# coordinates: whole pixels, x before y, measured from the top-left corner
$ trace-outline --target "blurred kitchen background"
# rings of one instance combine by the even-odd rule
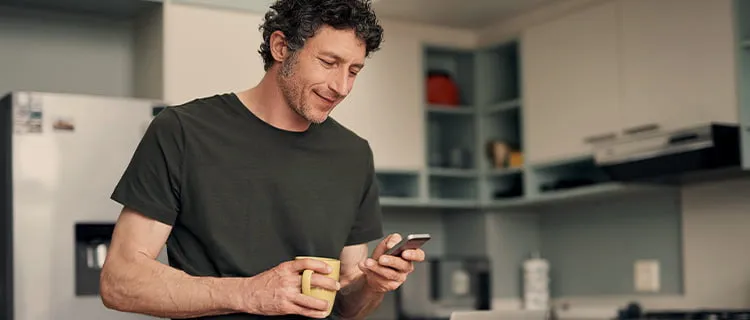
[[[508,310],[496,319],[514,319],[538,313],[563,319],[750,319],[750,177],[750,0],[379,0],[374,4],[385,29],[385,42],[358,78],[352,94],[331,115],[368,140],[374,151],[387,232],[433,234],[425,249],[429,257],[398,292],[389,295],[372,319],[447,319],[454,311]],[[246,89],[262,77],[259,27],[270,0],[0,0],[0,83],[2,132],[0,249],[5,261],[0,267],[0,319],[146,319],[105,310],[97,297],[98,273],[119,207],[107,199],[150,119],[163,108],[203,96]]]

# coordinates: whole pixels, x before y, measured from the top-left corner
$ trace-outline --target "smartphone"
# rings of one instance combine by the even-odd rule
[[[395,256],[400,256],[405,250],[416,249],[422,247],[425,243],[431,239],[431,234],[410,234],[395,246],[385,252],[384,254]]]

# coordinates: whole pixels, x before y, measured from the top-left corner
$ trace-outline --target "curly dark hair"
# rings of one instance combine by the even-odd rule
[[[259,52],[264,62],[266,72],[275,62],[270,50],[270,35],[279,29],[286,37],[289,49],[294,52],[302,48],[306,40],[314,35],[322,25],[327,25],[340,30],[346,29],[355,30],[356,34],[366,44],[366,56],[380,49],[383,36],[383,30],[372,8],[370,0],[277,0],[265,15],[265,21],[259,28],[262,32],[263,40]]]

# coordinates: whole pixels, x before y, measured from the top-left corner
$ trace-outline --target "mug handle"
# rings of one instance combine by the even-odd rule
[[[313,270],[304,270],[302,276],[302,283],[301,288],[302,286],[302,293],[306,295],[310,295],[311,291],[311,277],[313,274]]]

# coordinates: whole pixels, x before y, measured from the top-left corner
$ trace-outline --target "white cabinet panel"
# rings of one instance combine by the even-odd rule
[[[732,26],[732,0],[621,0],[622,84],[622,125],[624,129],[646,125],[655,124],[664,129],[711,121],[738,122],[737,109],[734,45]]]
[[[166,3],[164,11],[164,98],[170,103],[180,103],[200,97],[221,93],[243,90],[256,84],[264,75],[262,60],[257,52],[262,41],[258,28],[262,21],[262,15],[241,11],[235,11],[188,5]]]
[[[366,62],[366,66],[358,76],[351,93],[332,113],[332,117],[369,141],[374,153],[375,164],[378,169],[421,169],[426,166],[424,140],[425,131],[422,93],[423,89],[422,48],[418,38],[405,34],[388,33],[387,41],[383,43],[381,50],[373,54]]]
[[[533,163],[577,156],[592,152],[587,139],[611,135],[618,128],[619,90],[617,26],[617,3],[608,2],[529,29],[523,34],[522,48],[525,144],[528,162]]]

